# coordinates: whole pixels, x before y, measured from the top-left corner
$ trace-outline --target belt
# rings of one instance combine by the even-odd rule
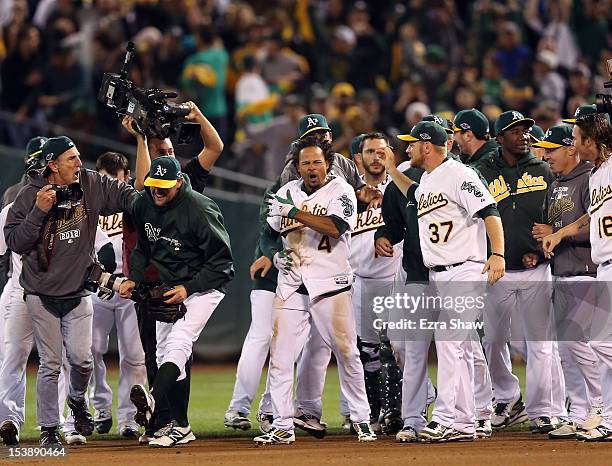
[[[463,262],[457,263],[449,265],[441,265],[430,267],[430,270],[434,272],[442,272],[450,270],[465,263],[465,261]]]

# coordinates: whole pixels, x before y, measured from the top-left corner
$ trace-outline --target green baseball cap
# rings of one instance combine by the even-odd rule
[[[69,138],[65,136],[59,136],[46,140],[42,148],[42,155],[46,163],[50,161],[55,160],[65,152],[71,148],[75,147],[74,142]]]
[[[483,113],[473,107],[472,109],[468,109],[458,112],[453,121],[455,127],[454,132],[471,131],[478,137],[483,137],[489,133],[489,121]]]
[[[592,104],[588,105],[584,105],[577,108],[574,114],[573,118],[562,119],[563,123],[571,124],[575,124],[577,118],[590,114],[597,113],[597,108],[596,104]]]
[[[172,188],[176,185],[178,180],[182,178],[182,174],[180,164],[176,158],[168,156],[162,156],[152,161],[148,177],[144,180],[144,185],[150,187],[154,187],[166,189]]]
[[[301,118],[298,125],[298,130],[300,139],[309,134],[315,131],[323,130],[326,131],[331,131],[326,118],[320,114],[310,114]]]
[[[574,143],[571,126],[566,124],[560,124],[552,127],[548,129],[541,141],[533,144],[533,147],[548,149],[555,149],[561,147],[569,147],[574,145]]]
[[[427,121],[434,122],[438,124],[444,128],[447,134],[452,135],[450,134],[454,134],[454,131],[450,129],[448,120],[445,118],[438,115],[432,114],[430,115],[425,116],[420,120],[423,121]]]
[[[498,118],[495,123],[495,136],[497,136],[504,131],[513,127],[517,125],[524,124],[530,127],[535,124],[535,120],[530,118],[526,118],[523,114],[515,110],[508,110],[510,111],[503,112]]]
[[[428,121],[420,121],[414,126],[409,134],[397,135],[398,139],[411,143],[420,141],[429,142],[437,146],[445,146],[447,142],[448,138],[447,134],[443,127],[437,123]]]
[[[33,157],[40,156],[42,157],[42,149],[44,145],[48,140],[48,138],[40,136],[36,136],[28,141],[26,148],[26,152],[25,159],[27,160]]]
[[[352,139],[350,145],[350,153],[351,157],[354,157],[354,155],[361,152],[360,146],[362,141],[365,135],[366,134],[362,133]]]
[[[530,131],[529,135],[531,139],[535,142],[539,142],[540,141],[544,138],[545,134],[542,128],[535,124],[530,128]]]

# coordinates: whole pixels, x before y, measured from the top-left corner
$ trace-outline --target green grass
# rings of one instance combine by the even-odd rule
[[[247,436],[252,436],[255,431],[242,432],[224,428],[223,417],[229,403],[234,386],[235,368],[227,366],[217,367],[213,366],[204,370],[194,370],[192,377],[189,416],[191,425],[195,433],[200,437]],[[324,419],[328,424],[330,433],[342,433],[341,425],[343,420],[339,412],[339,383],[336,367],[330,367],[328,371],[323,399]],[[33,371],[28,371],[28,377],[26,401],[26,423],[21,435],[23,440],[37,440],[39,435],[36,421],[35,382],[37,374]],[[116,398],[118,379],[118,371],[110,368],[108,381],[115,395],[113,410],[116,410]],[[257,424],[255,417],[260,396],[264,388],[265,377],[262,377],[260,387],[250,417],[255,428]],[[516,366],[515,373],[519,378],[524,390],[525,370],[524,366]],[[431,365],[429,371],[434,384],[436,379],[436,367]],[[112,435],[116,433],[116,423],[111,431]],[[93,438],[109,438],[109,436],[98,436],[94,435]]]

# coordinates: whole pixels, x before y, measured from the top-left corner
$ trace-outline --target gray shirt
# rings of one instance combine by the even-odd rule
[[[23,267],[20,282],[27,294],[55,297],[73,297],[85,295],[84,284],[89,268],[93,261],[96,231],[99,217],[131,210],[133,202],[139,195],[130,185],[101,175],[94,171],[81,168],[79,184],[83,192],[81,205],[67,209],[54,208],[48,214],[36,207],[36,195],[41,188],[49,183],[43,176],[34,177],[20,192],[9,211],[4,230],[7,245],[10,250],[22,255]]]
[[[552,226],[554,232],[575,221],[586,213],[590,203],[589,186],[589,174],[593,166],[588,162],[582,161],[568,176],[559,176],[549,187],[547,196],[544,202],[544,217],[548,224]],[[582,275],[588,275],[595,276],[597,267],[592,261],[589,232],[566,238],[557,246],[551,262],[553,275],[563,277]]]

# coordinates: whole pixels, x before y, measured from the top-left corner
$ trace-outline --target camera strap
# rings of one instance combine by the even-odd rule
[[[55,242],[57,231],[57,226],[60,212],[56,209],[52,209],[44,228],[42,241],[38,243],[38,260],[40,268],[44,271],[48,271],[51,257]]]

